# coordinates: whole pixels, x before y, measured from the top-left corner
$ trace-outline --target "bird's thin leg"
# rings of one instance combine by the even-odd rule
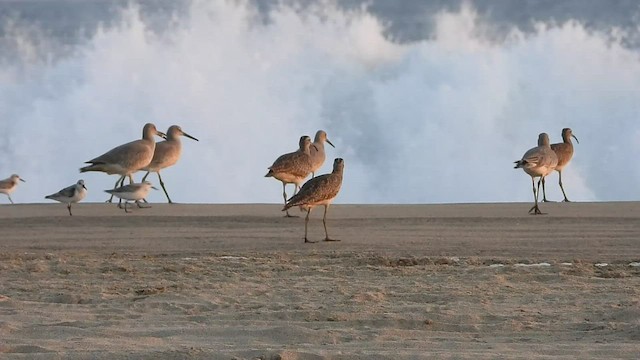
[[[124,203],[124,209],[126,213],[130,213],[129,212],[127,208],[128,200],[125,200]]]
[[[534,177],[531,177],[532,181],[532,185],[534,197],[534,202],[537,203],[537,196],[536,192],[535,181]],[[529,213],[534,210],[535,206],[529,210]]]
[[[283,182],[283,195],[284,201],[285,207],[287,202],[286,187],[286,183]],[[298,216],[293,216],[289,214],[288,209],[285,212],[285,217],[296,217]]]
[[[158,170],[157,174],[162,188],[170,204],[173,203],[169,196],[164,184],[164,183],[162,179],[159,171]]]
[[[128,175],[130,183],[128,184],[132,184],[134,182],[133,178],[131,174]],[[123,176],[122,179],[120,186],[124,186],[124,182],[126,178],[126,176]],[[122,200],[123,199],[119,199],[119,202],[118,207],[121,208]]]
[[[538,185],[538,191],[536,192],[535,180],[533,176],[532,179],[532,185],[534,197],[534,205],[529,211],[529,213],[534,212],[534,215],[541,214],[541,213],[538,207],[538,198],[540,182],[539,180]]]
[[[540,210],[538,206],[538,197],[540,188],[540,184],[544,178],[545,177],[541,177],[541,178],[538,182],[537,194],[534,190],[534,194],[536,194],[535,199],[535,203],[533,207],[529,210],[529,212],[534,211],[534,213],[532,214],[536,215],[543,214]],[[533,177],[532,180],[533,182]]]
[[[543,192],[543,202],[550,202],[546,197],[546,191],[545,184],[546,182],[544,177],[541,177],[542,186]]]
[[[121,176],[116,182],[114,186],[114,190],[115,189],[120,185],[118,185],[120,182],[124,180],[125,176]],[[113,199],[113,197],[114,195],[112,194],[110,198],[104,202],[111,203]]]
[[[148,171],[143,177],[141,181],[142,182],[144,182],[149,174],[150,174],[150,171]],[[144,198],[141,200],[145,203],[148,203],[148,201]]]
[[[567,197],[564,188],[563,188],[561,171],[557,171],[559,172],[559,184],[561,188],[564,198],[564,202],[570,202],[570,201]]]
[[[328,234],[326,222],[326,218],[328,209],[328,205],[325,205],[324,211],[323,222],[326,238],[325,236],[325,241],[341,241],[337,239],[331,239]]]
[[[11,203],[11,204],[15,204],[14,203],[10,195],[8,193],[7,195]]]
[[[307,214],[305,218],[305,239],[304,237],[305,243],[315,243],[315,241],[312,241],[308,240],[307,235],[308,224],[309,218],[312,209],[310,206],[307,211]]]
[[[140,208],[151,208],[151,206],[150,205],[146,206],[142,206],[140,201],[139,200],[135,200],[135,204]]]
[[[67,207],[69,212],[69,215],[72,216],[71,207],[71,203],[69,203]]]

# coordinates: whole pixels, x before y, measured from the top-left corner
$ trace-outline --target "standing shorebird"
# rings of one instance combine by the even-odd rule
[[[139,201],[145,198],[148,194],[151,188],[157,190],[149,181],[144,181],[140,183],[133,183],[116,188],[117,189],[106,190],[104,191],[116,196],[121,199],[125,200],[124,210],[128,213],[127,206],[129,200],[133,201],[141,208]]]
[[[310,214],[313,207],[323,205],[324,209],[323,223],[325,231],[325,241],[340,241],[335,239],[331,239],[328,234],[326,222],[328,207],[338,194],[341,187],[343,177],[344,161],[340,158],[335,158],[333,165],[333,169],[332,173],[319,176],[311,179],[305,183],[297,194],[293,196],[285,205],[282,212],[294,206],[301,206],[307,210],[307,214],[305,218],[305,243],[313,243],[308,240],[307,233],[308,223]]]
[[[18,184],[18,181],[26,182],[24,179],[20,178],[20,176],[16,174],[12,174],[9,178],[2,180],[0,180],[0,193],[6,194],[12,204],[15,204],[14,203],[10,195],[16,188]]]
[[[269,171],[264,177],[274,177],[283,183],[283,192],[284,204],[287,204],[286,184],[295,184],[294,195],[304,180],[311,173],[312,165],[310,153],[310,148],[312,144],[309,136],[302,136],[299,141],[299,149],[294,152],[282,155],[276,159],[272,166],[268,167]],[[287,210],[286,217],[292,217]]]
[[[118,146],[103,154],[84,163],[91,164],[80,169],[80,173],[91,171],[105,172],[110,175],[115,174],[121,175],[113,189],[124,184],[125,177],[129,177],[131,184],[133,180],[132,174],[147,166],[152,161],[156,144],[153,137],[156,135],[166,139],[165,134],[157,130],[154,124],[148,123],[144,125],[142,139],[137,140]],[[112,202],[112,197],[106,202]]]
[[[558,160],[555,170],[559,173],[559,184],[563,194],[564,198],[563,202],[570,202],[566,195],[562,182],[562,171],[565,166],[569,163],[572,158],[574,151],[573,145],[571,139],[572,136],[576,141],[579,145],[579,140],[573,134],[571,128],[564,128],[562,131],[562,136],[563,142],[559,143],[551,144],[551,149],[556,153]],[[548,202],[546,197],[545,181],[543,177],[542,181],[543,195],[543,201]]]
[[[76,184],[69,186],[63,189],[56,193],[46,196],[45,198],[57,201],[63,203],[67,204],[68,211],[70,216],[72,216],[71,207],[71,203],[76,203],[80,201],[86,197],[87,189],[83,179],[78,180]]]
[[[312,177],[315,177],[315,172],[322,167],[326,157],[324,143],[326,142],[330,145],[335,148],[335,147],[327,137],[327,133],[322,130],[318,130],[315,135],[313,144],[314,146],[310,148],[310,152],[312,163]]]
[[[160,174],[160,170],[167,168],[177,163],[181,155],[182,146],[181,145],[180,136],[185,136],[198,142],[199,140],[183,131],[179,125],[171,125],[166,134],[168,138],[164,141],[158,142],[155,146],[155,150],[152,161],[145,167],[141,170],[148,171],[141,180],[144,182],[149,174],[153,172],[157,173],[161,186],[167,198],[169,203],[173,203],[168,194]]]
[[[534,200],[534,206],[529,210],[530,214],[533,210],[535,215],[542,214],[538,206],[538,198],[540,183],[546,176],[554,170],[558,162],[557,156],[550,146],[548,134],[544,133],[540,133],[538,140],[538,146],[527,151],[523,156],[521,160],[515,161],[516,166],[513,168],[522,168],[525,172],[531,176],[533,188]],[[541,178],[538,183],[538,189],[536,192],[535,177],[539,177]]]

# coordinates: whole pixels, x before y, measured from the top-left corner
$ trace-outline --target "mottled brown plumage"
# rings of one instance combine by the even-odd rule
[[[556,153],[558,160],[555,170],[559,173],[559,184],[564,197],[564,202],[570,202],[566,195],[562,182],[562,171],[565,166],[569,163],[572,158],[574,151],[573,145],[571,139],[572,136],[576,141],[579,144],[577,137],[573,134],[571,128],[563,128],[562,133],[563,142],[559,143],[551,144],[551,149]],[[545,179],[542,180],[543,190],[543,201],[545,202],[549,201],[546,198]]]
[[[302,136],[299,141],[299,149],[294,152],[282,155],[276,159],[272,166],[268,167],[269,171],[264,177],[274,177],[283,183],[283,194],[285,205],[287,201],[286,188],[286,184],[295,184],[294,194],[304,180],[311,173],[312,165],[310,154],[311,140],[309,136]],[[287,210],[286,217],[290,216]]]
[[[307,214],[305,218],[305,242],[310,242],[307,237],[307,227],[310,213],[314,207],[322,205],[325,207],[324,211],[323,222],[326,236],[324,241],[337,241],[329,237],[326,224],[326,218],[328,207],[338,194],[341,187],[343,177],[344,161],[340,158],[335,158],[332,173],[319,176],[311,179],[305,183],[297,194],[291,197],[284,207],[282,211],[285,211],[294,206],[300,206],[307,210]]]

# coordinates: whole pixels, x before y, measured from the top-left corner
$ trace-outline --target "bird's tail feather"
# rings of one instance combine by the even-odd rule
[[[81,173],[93,171],[104,171],[104,169],[103,164],[93,164],[80,168],[80,171]]]

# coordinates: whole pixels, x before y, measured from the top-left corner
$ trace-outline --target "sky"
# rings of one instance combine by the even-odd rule
[[[118,145],[139,138],[145,122],[154,122],[160,130],[176,124],[201,141],[184,140],[181,162],[161,172],[173,201],[192,203],[280,203],[281,183],[263,175],[280,154],[296,150],[299,137],[324,129],[337,148],[327,148],[327,161],[320,172],[330,172],[333,157],[345,158],[345,179],[337,203],[440,203],[532,201],[530,178],[521,170],[513,170],[513,162],[535,145],[539,132],[548,132],[552,142],[561,142],[561,128],[571,127],[580,141],[571,164],[563,171],[563,183],[570,199],[578,201],[639,200],[640,170],[633,165],[640,149],[639,109],[640,58],[632,40],[638,36],[637,23],[631,15],[615,17],[603,10],[599,20],[582,13],[559,13],[550,20],[538,20],[541,9],[524,22],[506,7],[497,12],[495,2],[489,16],[487,2],[457,7],[427,7],[409,17],[405,8],[385,9],[381,1],[368,6],[340,7],[329,2],[269,7],[252,2],[194,1],[158,15],[146,4],[110,8],[109,18],[86,25],[72,16],[51,27],[37,15],[24,16],[18,9],[2,20],[0,95],[0,177],[16,172],[27,180],[12,196],[15,202],[44,202],[44,196],[84,178],[90,191],[86,201],[103,201],[117,177],[99,173],[79,174],[82,163]],[[562,199],[555,173],[549,177],[547,189],[550,199]],[[160,190],[149,197],[152,202],[165,201]]]

